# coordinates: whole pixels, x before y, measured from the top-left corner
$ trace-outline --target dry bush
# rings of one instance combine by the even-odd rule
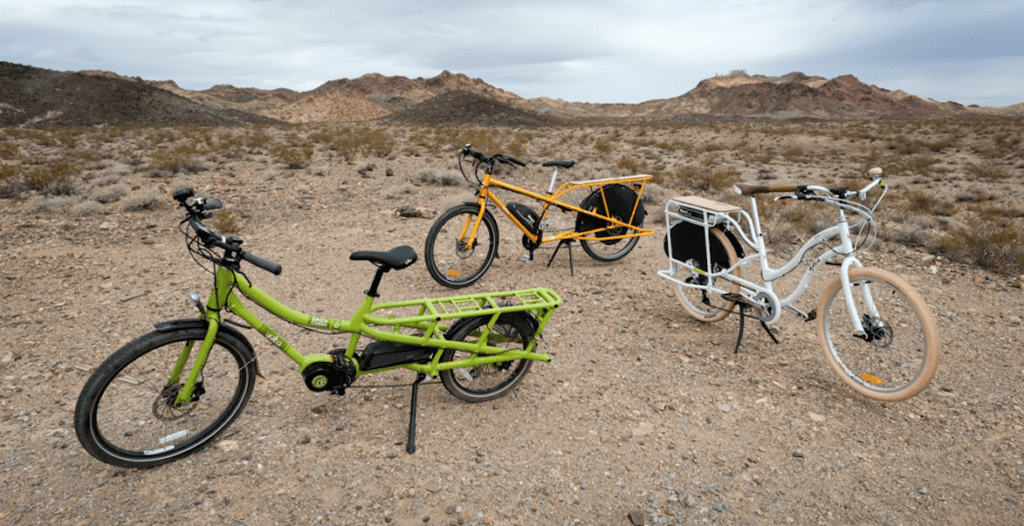
[[[987,270],[1018,275],[1024,270],[1024,235],[1019,226],[1005,225],[988,222],[958,229],[943,236],[938,243],[938,251],[951,259]]]
[[[229,211],[225,210],[220,210],[208,221],[214,231],[222,235],[238,234],[241,230],[241,226],[240,221],[243,215],[240,211],[234,210]]]
[[[418,172],[417,177],[419,181],[428,184],[443,186],[459,186],[465,181],[460,173],[453,170],[444,171],[439,173],[436,169],[426,169]]]
[[[979,164],[974,163],[970,163],[966,166],[965,170],[967,174],[972,175],[980,179],[995,181],[1009,179],[1013,177],[1013,173],[1011,169],[1005,165],[992,161],[987,161]]]
[[[298,169],[308,167],[312,159],[313,151],[313,146],[288,146],[280,145],[272,148],[271,153],[278,161],[283,163],[290,169]]]
[[[900,156],[890,161],[886,166],[886,172],[893,175],[907,172],[925,175],[929,175],[931,166],[939,162],[938,158],[929,154],[913,154],[915,155]]]
[[[805,148],[799,145],[792,145],[785,148],[781,153],[782,157],[788,162],[797,163],[805,162],[807,154]]]
[[[172,148],[158,151],[151,156],[150,163],[150,168],[157,171],[175,173],[196,173],[206,170],[201,161],[202,152],[195,146],[191,144],[182,144]]]
[[[884,229],[879,230],[879,236],[886,240],[909,246],[922,246],[926,247],[933,246],[934,234],[931,233],[935,225],[935,221],[928,217],[920,215],[914,216],[902,216],[894,220]]]
[[[74,162],[67,160],[62,160],[51,164],[38,166],[28,171],[25,175],[25,181],[29,188],[37,191],[44,195],[71,195],[76,193],[74,179],[80,172]]]
[[[621,157],[616,165],[623,172],[628,175],[639,174],[648,174],[651,170],[648,164],[641,160],[635,157]]]
[[[14,143],[6,141],[0,141],[0,160],[14,160],[19,158],[21,154],[20,148]]]
[[[105,208],[98,202],[91,200],[84,200],[72,205],[69,210],[70,215],[77,217],[83,217],[101,214],[101,213],[105,212]]]
[[[152,193],[136,193],[128,196],[121,201],[121,207],[123,211],[128,212],[146,210],[151,209],[158,201],[159,197]]]
[[[67,195],[59,195],[55,196],[39,196],[32,199],[29,203],[29,207],[35,212],[39,213],[60,211],[69,206],[79,202],[80,198]]]
[[[124,185],[119,184],[105,187],[94,190],[91,195],[92,199],[103,204],[108,204],[116,201],[128,193],[128,188]]]
[[[954,204],[943,201],[930,192],[910,191],[902,194],[902,203],[900,203],[903,209],[912,214],[925,214],[945,216],[951,216],[956,214],[957,210]]]

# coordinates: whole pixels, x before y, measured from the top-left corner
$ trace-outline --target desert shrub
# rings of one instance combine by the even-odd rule
[[[263,128],[257,128],[244,136],[242,142],[249,152],[250,153],[256,153],[265,149],[272,143],[273,139]]]
[[[609,154],[612,150],[612,146],[611,142],[605,139],[599,139],[594,143],[593,148],[599,152],[605,154]]]
[[[122,199],[121,204],[122,210],[126,212],[138,211],[150,209],[157,203],[158,198],[155,194],[149,193],[137,193]]]
[[[965,171],[969,174],[981,179],[990,180],[1002,180],[1011,178],[1013,174],[1012,170],[1004,164],[991,161],[987,161],[980,164],[971,163],[966,166]]]
[[[930,192],[911,191],[903,194],[901,204],[903,209],[912,214],[930,214],[948,216],[955,214],[957,208],[951,203],[941,201]]]
[[[204,170],[201,160],[201,156],[202,152],[192,144],[181,144],[174,148],[161,150],[153,154],[150,161],[150,168],[156,170],[165,172],[178,173],[182,172],[191,173],[197,173]]]
[[[70,215],[77,217],[83,217],[102,214],[105,210],[102,204],[92,200],[83,200],[71,206],[69,210]]]
[[[806,151],[801,145],[792,145],[785,148],[781,153],[782,156],[786,161],[795,163],[802,162],[806,159]]]
[[[44,212],[53,212],[61,210],[68,206],[81,201],[78,198],[66,195],[59,195],[55,196],[40,196],[35,198],[29,202],[29,207],[35,212],[43,213]]]
[[[442,186],[457,186],[462,184],[464,180],[461,174],[452,170],[445,171],[440,173],[436,170],[432,169],[420,170],[417,175],[418,179],[424,183]]]
[[[625,156],[620,158],[616,165],[619,168],[624,172],[628,174],[644,174],[650,172],[650,167],[643,161],[635,157],[629,156]]]
[[[0,164],[0,198],[12,198],[16,197],[29,188],[21,174],[21,168],[17,165],[12,165]]]
[[[213,218],[209,220],[209,224],[212,226],[214,231],[220,234],[226,235],[239,233],[241,230],[240,218],[241,219],[241,212],[234,210],[229,211],[225,210],[220,210],[215,212]]]
[[[0,160],[12,160],[17,159],[20,155],[20,149],[15,143],[4,141],[0,141]]]
[[[389,156],[394,149],[397,143],[391,134],[383,130],[374,129],[366,131],[362,137],[363,149],[367,154],[376,156],[382,158]]]
[[[886,165],[887,173],[891,174],[895,174],[907,172],[928,175],[930,167],[940,161],[931,154],[915,154],[906,156],[898,157]]]
[[[28,171],[24,178],[29,188],[36,190],[45,195],[70,195],[75,193],[74,177],[78,175],[79,171],[75,164],[67,159],[50,164],[38,166]]]
[[[1024,235],[1019,227],[989,223],[983,223],[967,228],[961,228],[942,237],[937,248],[943,254],[953,260],[969,264],[987,270],[1012,274],[1020,274],[1024,268]]]
[[[1003,223],[1008,219],[1024,217],[1024,209],[1011,206],[1007,207],[996,205],[989,205],[985,206],[980,206],[974,209],[980,220],[984,222],[989,222],[998,224]]]
[[[919,216],[903,216],[892,222],[889,228],[879,230],[879,235],[885,239],[891,241],[904,245],[913,246],[930,246],[932,238],[931,229],[935,226],[933,220],[926,216],[917,215]]]
[[[313,146],[290,147],[281,145],[273,148],[271,152],[277,160],[284,163],[288,168],[293,169],[305,168],[310,164],[313,153]]]
[[[116,201],[128,193],[128,188],[124,185],[119,184],[100,188],[93,192],[91,197],[96,201],[103,204],[108,204]]]

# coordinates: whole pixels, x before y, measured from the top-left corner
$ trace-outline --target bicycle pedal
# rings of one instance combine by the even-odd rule
[[[807,316],[805,320],[807,322],[809,322],[813,321],[817,318],[816,308],[806,314],[808,315]]]

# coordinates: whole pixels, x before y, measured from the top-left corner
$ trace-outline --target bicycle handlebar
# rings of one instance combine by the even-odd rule
[[[183,223],[187,221],[205,247],[218,247],[225,251],[223,258],[214,262],[237,270],[237,265],[240,260],[244,260],[258,267],[275,275],[280,275],[283,269],[281,265],[246,251],[241,248],[243,241],[240,237],[234,235],[226,237],[214,233],[204,224],[202,220],[213,216],[210,210],[222,208],[220,201],[216,199],[207,200],[201,197],[194,198],[191,205],[186,201],[193,196],[192,188],[184,188],[175,192],[173,196],[186,211],[187,216]]]
[[[733,190],[736,194],[750,196],[763,193],[786,192],[794,192],[796,196],[786,196],[801,199],[805,199],[817,192],[824,192],[831,196],[843,199],[849,196],[856,196],[861,199],[865,198],[868,191],[879,185],[884,185],[881,180],[882,170],[876,167],[871,169],[867,174],[871,179],[870,183],[860,190],[852,191],[845,187],[832,189],[816,185],[784,184],[770,184],[741,182],[733,185]]]
[[[514,164],[524,168],[527,164],[509,155],[500,153],[487,157],[483,153],[473,150],[470,144],[466,144],[460,152],[460,155],[465,155],[472,156],[480,162],[490,164],[494,162],[501,162],[507,164]]]

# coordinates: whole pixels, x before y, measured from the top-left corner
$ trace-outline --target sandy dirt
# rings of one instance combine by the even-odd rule
[[[1015,278],[938,260],[922,250],[881,240],[862,256],[866,264],[887,269],[906,279],[925,297],[939,324],[943,354],[935,380],[921,395],[901,403],[879,403],[860,397],[837,381],[820,356],[814,325],[786,315],[776,324],[779,345],[751,323],[739,354],[732,353],[739,325],[735,317],[707,326],[688,317],[658,270],[668,267],[662,250],[664,189],[659,203],[647,203],[657,235],[641,239],[636,249],[621,261],[603,264],[574,249],[574,277],[564,250],[546,267],[552,249],[545,247],[529,262],[511,223],[499,216],[500,258],[471,292],[546,286],[565,299],[544,334],[540,349],[553,355],[551,364],[538,363],[512,395],[490,402],[468,405],[434,382],[420,389],[417,453],[405,454],[410,389],[413,373],[393,372],[361,378],[343,398],[308,392],[293,363],[250,330],[263,374],[244,413],[213,445],[175,463],[148,470],[121,469],[102,464],[80,448],[73,426],[73,407],[90,370],[119,347],[166,319],[193,316],[186,292],[208,290],[210,277],[189,258],[169,194],[184,185],[224,202],[249,250],[284,265],[278,277],[250,268],[253,282],[298,311],[347,318],[373,277],[370,264],[348,261],[350,252],[409,244],[420,252],[433,219],[398,217],[403,206],[439,212],[471,195],[470,187],[425,183],[422,171],[452,174],[452,153],[399,149],[388,158],[359,163],[320,159],[311,168],[292,170],[259,156],[215,162],[199,173],[158,176],[110,162],[101,173],[119,174],[119,184],[159,197],[151,208],[128,212],[116,201],[94,214],[78,215],[25,198],[0,200],[0,332],[5,343],[0,360],[0,524],[392,524],[526,525],[545,524],[1021,524],[1024,520],[1024,372],[1021,319],[1024,294]],[[431,280],[422,261],[384,277],[382,301],[454,294]],[[268,318],[264,319],[301,352],[325,352],[342,344],[344,337],[308,333]],[[548,176],[537,167],[533,174],[516,174],[512,181],[540,190]],[[823,279],[806,294],[807,311],[815,305]],[[801,174],[832,176],[837,166],[824,165]],[[797,172],[776,161],[780,181]],[[753,180],[757,166],[740,174]],[[884,200],[879,221],[887,227]]]

